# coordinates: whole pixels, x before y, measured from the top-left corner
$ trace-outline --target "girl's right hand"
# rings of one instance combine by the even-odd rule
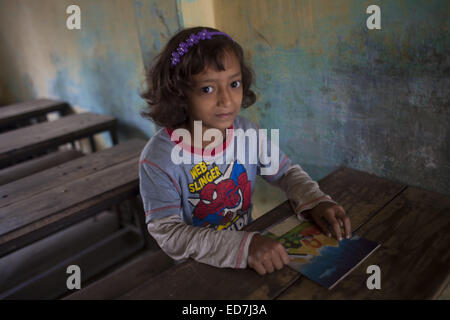
[[[266,273],[272,273],[275,269],[279,270],[283,268],[284,265],[289,263],[290,259],[286,250],[281,243],[277,241],[270,238],[255,234],[252,238],[249,248],[248,258],[247,263],[249,267],[253,268],[258,274],[263,275]]]

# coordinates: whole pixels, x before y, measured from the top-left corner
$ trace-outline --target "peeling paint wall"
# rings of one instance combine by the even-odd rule
[[[98,0],[94,1],[46,0],[0,0],[0,102],[5,103],[41,96],[60,98],[85,109],[115,115],[120,121],[120,137],[127,138],[134,136],[149,137],[155,132],[155,126],[138,115],[144,104],[138,95],[143,85],[145,67],[178,29],[184,25],[203,21],[225,31],[242,44],[256,74],[257,103],[243,113],[264,128],[280,128],[280,146],[294,161],[298,163],[316,180],[330,173],[341,164],[411,185],[443,193],[450,194],[449,75],[449,2],[444,0],[375,1],[353,0],[214,0],[205,8],[205,0],[158,1],[154,0]],[[82,8],[82,28],[79,32],[65,29],[66,7],[73,2]],[[381,30],[367,30],[366,25],[366,7],[375,3],[381,7]],[[200,12],[213,12],[214,18]]]
[[[7,103],[45,96],[66,100],[76,107],[96,112],[110,114],[119,119],[119,141],[133,136],[148,137],[156,131],[154,125],[140,116],[139,111],[146,105],[138,94],[144,87],[144,66],[160,50],[172,33],[179,29],[176,1],[142,1],[120,0],[73,1],[69,0],[1,0],[0,5],[0,23],[2,39],[0,50],[0,60],[3,75],[0,79],[4,94],[2,103]],[[71,4],[78,4],[81,9],[81,30],[67,30],[66,25],[66,8]]]
[[[217,27],[229,33],[244,45],[254,67],[259,97],[256,106],[244,111],[248,116],[268,128],[280,128],[280,144],[282,149],[316,179],[324,177],[341,164],[411,185],[450,194],[450,174],[449,37],[449,1],[318,1],[222,0],[215,2]],[[366,7],[377,3],[381,9],[381,30],[368,30],[366,26]]]

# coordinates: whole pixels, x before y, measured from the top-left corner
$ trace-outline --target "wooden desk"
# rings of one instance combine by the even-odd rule
[[[113,140],[113,144],[117,144],[117,138],[115,129],[116,121],[113,116],[96,114],[87,112],[78,114],[69,115],[53,121],[40,123],[0,134],[0,168],[1,168],[15,161],[18,161],[48,148],[56,147],[63,144],[74,141],[78,139],[85,138],[104,131],[109,131]]]
[[[450,243],[450,199],[446,196],[407,186],[363,172],[346,168],[340,168],[318,182],[321,189],[342,205],[346,210],[352,221],[352,232],[367,238],[382,243],[381,247],[332,290],[326,290],[288,267],[274,273],[260,276],[252,270],[237,270],[216,268],[190,260],[175,266],[122,295],[118,299],[313,299],[432,299],[438,297],[442,290],[448,284],[448,272],[450,268],[450,256],[448,248]],[[249,231],[262,230],[279,220],[294,213],[288,203],[285,202],[246,227]],[[365,284],[369,275],[365,273],[368,265],[377,264],[381,269],[381,290],[369,290]]]
[[[41,116],[44,116],[52,112],[58,112],[62,115],[66,115],[72,112],[70,106],[65,102],[56,100],[48,99],[42,98],[44,99],[39,99],[2,106],[0,108],[0,128],[13,124],[20,124],[22,121]]]
[[[0,169],[0,186],[22,178],[33,174],[40,171],[51,168],[68,161],[80,157],[84,155],[82,152],[75,149],[71,149],[69,150],[59,150],[55,152],[51,152],[50,154],[20,163],[16,165],[7,167],[3,169]]]
[[[146,142],[138,139],[128,141],[116,146],[76,159],[5,185],[0,186],[0,257],[12,252],[58,231],[88,217],[119,204],[123,201],[137,196],[139,192],[139,186],[138,165],[140,153]],[[130,232],[140,235],[139,243],[130,250],[135,251],[145,245],[143,236],[143,215],[139,226],[133,228],[128,226],[108,240],[113,241],[119,237],[130,243]],[[123,252],[113,245],[108,248],[104,242],[93,245],[105,247],[110,255],[96,256],[97,260],[102,259],[109,263],[115,263],[131,252]],[[63,268],[61,280],[57,285],[58,290],[65,290],[65,270]],[[84,272],[93,273],[98,272],[98,266],[84,268]],[[70,259],[64,263],[65,267],[77,260]],[[95,258],[94,254],[90,251],[90,257]]]

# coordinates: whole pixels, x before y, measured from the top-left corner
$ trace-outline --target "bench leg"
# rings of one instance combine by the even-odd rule
[[[121,229],[124,227],[123,216],[120,206],[120,204],[113,206],[113,209],[116,214],[118,218],[118,228]]]
[[[38,117],[37,120],[38,123],[46,122],[48,121],[47,116],[48,115],[42,115]]]
[[[156,241],[152,238],[148,232],[146,227],[144,213],[142,205],[137,196],[132,196],[121,203],[112,207],[118,216],[119,222],[119,229],[123,229],[126,228],[134,230],[140,236],[142,243],[142,248],[156,248]]]
[[[118,217],[118,225],[119,229],[121,229],[127,226],[135,227],[135,223],[134,225],[133,220],[134,210],[133,205],[130,200],[130,198],[128,198],[121,202],[121,203],[114,205],[113,209],[116,213]]]
[[[96,152],[96,146],[95,141],[93,136],[89,136],[89,140],[92,154],[93,153]]]
[[[117,145],[118,143],[118,138],[115,126],[114,128],[110,129],[109,131],[110,135],[113,145]]]
[[[131,200],[133,204],[135,222],[137,226],[140,230],[145,244],[144,244],[146,248],[157,248],[158,246],[155,240],[152,238],[147,229],[147,226],[145,222],[145,213],[140,196],[141,195],[135,195]]]

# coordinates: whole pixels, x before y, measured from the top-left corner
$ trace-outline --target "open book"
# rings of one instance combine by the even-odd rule
[[[326,288],[331,289],[363,261],[381,245],[374,242],[354,235],[349,239],[344,238],[339,242],[334,238],[328,237],[321,232],[318,226],[314,223],[305,219],[302,215],[297,216],[293,215],[266,229],[262,234],[279,241],[283,244],[291,258],[290,267],[298,271],[308,278]]]

